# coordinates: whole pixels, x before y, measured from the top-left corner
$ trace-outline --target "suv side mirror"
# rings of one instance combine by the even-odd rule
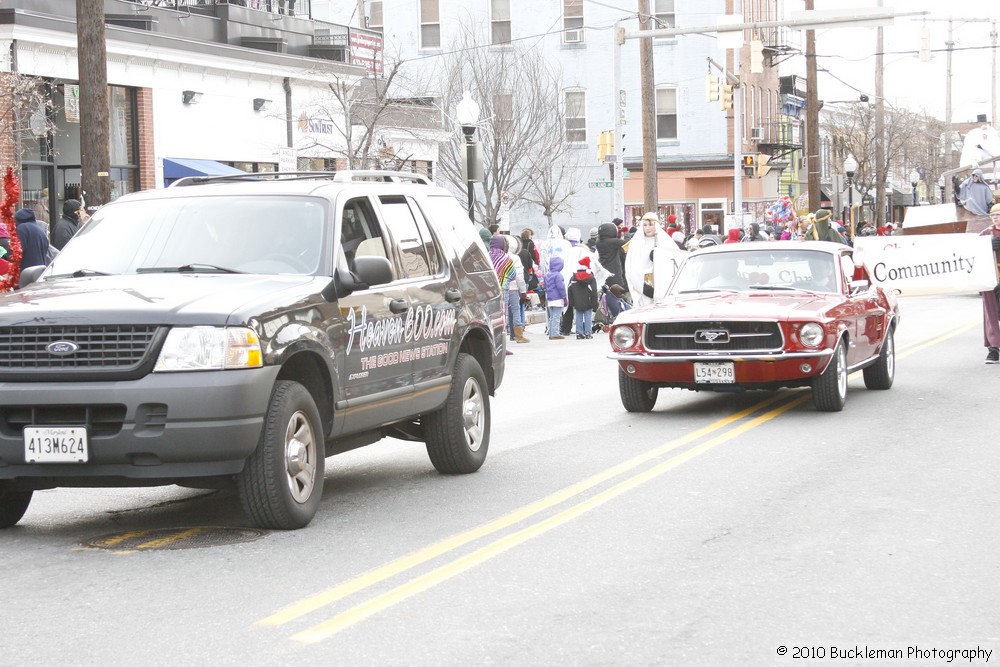
[[[329,301],[349,295],[355,291],[392,282],[393,278],[392,266],[387,258],[379,256],[359,256],[354,259],[355,271],[351,272],[338,269],[333,281],[322,291],[323,296]]]

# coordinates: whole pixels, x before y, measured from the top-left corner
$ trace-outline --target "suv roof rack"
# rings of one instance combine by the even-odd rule
[[[353,182],[357,181],[382,182],[402,182],[407,181],[415,183],[429,185],[431,181],[426,175],[408,172],[381,170],[346,170],[336,172],[320,171],[257,172],[219,176],[195,176],[183,177],[174,181],[169,187],[181,187],[213,183],[258,181],[265,180],[279,181],[292,180],[331,180],[335,182]]]

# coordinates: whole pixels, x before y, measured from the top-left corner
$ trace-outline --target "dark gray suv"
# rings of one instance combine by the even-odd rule
[[[27,287],[0,297],[0,528],[14,525],[24,515],[34,490],[66,486],[138,486],[167,484],[211,488],[234,483],[247,516],[257,527],[289,529],[308,525],[322,496],[325,457],[391,437],[424,442],[433,466],[443,473],[472,473],[485,462],[490,437],[490,398],[502,382],[505,358],[502,295],[486,251],[460,205],[449,193],[420,176],[390,172],[338,172],[184,179],[170,188],[127,195],[100,209],[44,272],[26,270]]]

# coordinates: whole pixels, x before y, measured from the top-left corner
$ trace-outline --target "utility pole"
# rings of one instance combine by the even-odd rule
[[[997,116],[997,42],[997,32],[996,21],[992,21],[990,34],[992,47],[992,79],[991,102],[991,111],[990,122],[994,128],[998,127]]]
[[[885,118],[883,64],[884,57],[883,50],[883,27],[876,27],[875,96],[875,145],[874,168],[872,172],[876,180],[875,228],[881,228],[885,226],[886,209],[889,208],[886,190],[887,170],[885,155]],[[878,6],[882,7],[882,0],[878,0]],[[861,211],[865,210],[862,205]]]
[[[85,192],[88,208],[109,203],[111,196],[110,161],[109,95],[107,83],[107,65],[103,0],[76,0],[78,71],[80,90],[81,189]]]
[[[641,100],[642,131],[644,208],[645,212],[658,212],[657,176],[657,160],[655,126],[655,96],[653,81],[652,37],[644,37],[639,39],[640,55]],[[652,19],[648,8],[649,0],[638,0],[638,8],[640,23],[640,31],[647,31],[651,29]]]
[[[946,99],[945,122],[946,128],[950,131],[952,124],[952,55],[954,46],[953,33],[953,20],[948,18],[948,35],[946,45],[947,50],[946,61]]]
[[[806,77],[807,81],[806,102],[806,161],[808,198],[810,211],[815,211],[819,209],[821,203],[820,180],[821,175],[819,129],[819,115],[816,53],[815,48],[815,31],[811,29],[806,29]],[[814,10],[814,0],[805,0],[805,11]]]

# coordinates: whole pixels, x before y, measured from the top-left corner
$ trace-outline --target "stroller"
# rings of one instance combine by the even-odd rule
[[[624,295],[628,293],[623,290],[621,296],[617,295],[610,288],[608,284],[602,285],[598,309],[594,320],[593,329],[593,333],[601,332],[605,333],[609,331],[610,326],[620,312],[631,308],[631,305]]]

